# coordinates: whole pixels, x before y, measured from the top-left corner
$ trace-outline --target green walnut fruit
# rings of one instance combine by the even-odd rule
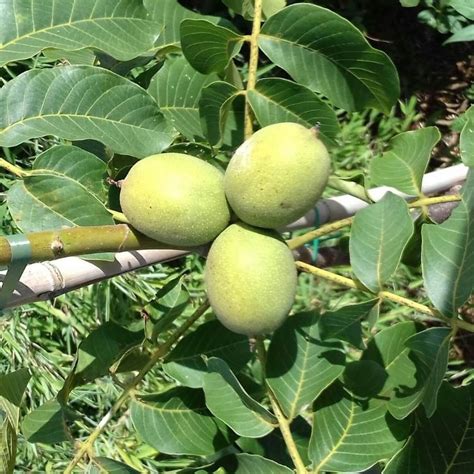
[[[286,319],[294,301],[297,281],[296,269],[292,253],[286,244],[276,232],[254,228],[241,222],[230,226],[218,236],[210,248],[205,269],[205,281],[209,300],[212,308],[220,322],[229,329],[237,333],[253,336],[269,333],[278,328]]]
[[[326,147],[317,137],[316,129],[308,129],[296,123],[277,123],[263,128],[255,133],[237,149],[230,162],[225,175],[225,192],[231,208],[242,221],[255,226],[276,229],[289,224],[303,215],[313,207],[322,194],[330,175],[330,160]]]
[[[132,167],[121,186],[120,199],[122,210],[132,226],[147,236],[164,243],[181,247],[188,247],[202,245],[214,239],[229,224],[230,212],[224,193],[223,173],[205,161],[188,155],[176,153],[163,153],[142,159]]]

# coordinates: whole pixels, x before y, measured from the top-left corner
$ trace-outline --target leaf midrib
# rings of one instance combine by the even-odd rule
[[[97,18],[90,18],[79,20],[72,22],[58,24],[30,32],[27,34],[20,36],[18,36],[4,44],[0,44],[0,53],[4,50],[9,46],[20,42],[24,39],[33,37],[41,33],[53,30],[59,28],[63,28],[69,26],[74,26],[83,23],[88,22],[92,23],[100,21],[108,21],[123,20],[144,22],[154,24],[155,22],[145,19],[129,17],[101,17]]]
[[[23,119],[13,123],[2,129],[0,129],[0,136],[16,126],[19,126],[30,121],[39,120],[44,120],[44,118],[72,118],[72,119],[76,118],[85,119],[90,121],[95,120],[100,121],[104,121],[108,123],[118,124],[121,126],[125,126],[148,131],[162,133],[157,130],[152,129],[143,127],[138,125],[128,123],[117,120],[108,119],[104,117],[94,116],[90,116],[82,114],[73,114],[70,113],[66,114],[53,114],[37,115]]]

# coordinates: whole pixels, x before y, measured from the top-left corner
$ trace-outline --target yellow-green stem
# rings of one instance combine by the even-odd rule
[[[74,468],[80,461],[85,454],[90,452],[94,443],[103,431],[108,423],[115,415],[129,398],[131,394],[139,383],[143,380],[146,375],[155,365],[159,360],[166,356],[172,347],[191,326],[206,312],[209,307],[209,303],[207,301],[200,305],[192,316],[188,319],[173,333],[169,339],[155,350],[147,363],[124,389],[121,395],[79,449],[74,457],[69,464],[64,472],[66,474],[71,474]]]
[[[8,171],[16,176],[20,178],[22,178],[28,175],[28,172],[25,171],[19,167],[9,162],[3,158],[0,158],[0,167]]]
[[[389,300],[394,302],[411,308],[420,313],[425,314],[435,319],[468,331],[474,332],[474,324],[469,323],[460,319],[454,318],[447,318],[435,309],[394,293],[386,291],[381,291],[375,295],[382,299]],[[296,265],[298,269],[342,286],[372,293],[361,284],[354,280],[314,266],[298,261]]]
[[[292,435],[289,421],[285,416],[276,398],[271,389],[266,382],[265,368],[266,362],[266,352],[263,340],[262,338],[256,338],[256,346],[257,356],[260,362],[266,390],[268,396],[275,416],[277,419],[282,436],[294,465],[297,474],[307,474],[307,471],[299,453],[295,442]]]
[[[256,84],[259,54],[258,39],[260,32],[262,13],[263,0],[255,0],[254,5],[254,15],[252,28],[252,32],[249,39],[250,49],[249,67],[246,91],[248,92],[254,89]],[[244,129],[245,139],[249,138],[253,132],[253,116],[248,97],[246,97],[245,108]]]
[[[30,262],[40,262],[68,256],[73,256],[107,252],[116,252],[146,249],[179,249],[179,248],[158,242],[141,234],[131,227],[125,224],[116,225],[77,227],[25,234],[31,244],[32,253]],[[11,260],[11,249],[8,239],[0,236],[0,265],[8,265]]]
[[[432,197],[425,197],[409,203],[409,207],[412,208],[424,207],[437,204],[444,203],[453,202],[461,200],[461,196],[458,194],[451,195],[447,195]]]
[[[290,248],[293,249],[300,247],[320,237],[334,232],[352,224],[354,217],[349,217],[344,219],[323,225],[316,229],[294,238],[287,241]],[[428,198],[423,198],[415,201],[408,204],[410,208],[424,208],[431,205],[443,203],[459,201],[462,197],[459,195],[447,195],[445,196],[440,196]]]

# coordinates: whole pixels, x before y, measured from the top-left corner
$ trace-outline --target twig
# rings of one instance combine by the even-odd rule
[[[295,238],[291,239],[287,242],[290,249],[295,249],[320,237],[331,233],[352,224],[354,217],[350,217],[327,224],[320,227]],[[448,195],[426,198],[422,198],[408,204],[409,208],[418,208],[442,203],[458,201],[461,200],[461,196],[457,194],[453,195]]]
[[[389,300],[411,308],[420,313],[425,314],[439,321],[442,321],[452,326],[463,329],[467,331],[474,332],[474,324],[469,323],[460,319],[454,318],[450,318],[443,316],[440,312],[433,308],[411,300],[411,299],[386,291],[380,291],[377,295],[379,298]],[[354,280],[314,266],[298,261],[296,264],[297,268],[303,271],[340,285],[372,293],[361,284]]]
[[[122,407],[138,384],[142,381],[147,374],[155,365],[159,360],[166,356],[172,347],[191,326],[206,312],[209,307],[209,303],[207,301],[200,305],[192,316],[185,321],[171,336],[168,340],[157,348],[152,354],[149,361],[147,363],[124,389],[121,395],[86,440],[81,446],[76,454],[65,470],[64,474],[71,474],[75,466],[79,463],[82,458],[92,447],[94,443],[103,431],[108,423]]]
[[[249,39],[250,45],[250,53],[248,77],[246,91],[248,92],[256,88],[255,87],[257,78],[258,60],[259,56],[258,37],[260,33],[263,0],[255,0],[254,5],[254,15],[252,28],[252,32]],[[245,123],[244,127],[246,140],[253,134],[253,118],[248,97],[246,97],[245,106]]]
[[[0,167],[8,171],[16,176],[20,178],[22,178],[28,175],[28,172],[2,158],[0,158]]]
[[[292,435],[289,421],[285,416],[279,405],[278,401],[271,389],[266,382],[265,368],[266,362],[266,352],[263,340],[262,338],[256,338],[256,346],[257,356],[260,362],[266,390],[268,396],[274,413],[278,421],[279,427],[283,437],[284,441],[294,465],[297,474],[308,474],[304,463],[299,453],[295,442]]]

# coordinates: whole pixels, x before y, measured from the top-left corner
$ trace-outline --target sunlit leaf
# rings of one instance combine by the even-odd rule
[[[131,59],[149,50],[158,36],[161,28],[158,23],[151,21],[141,2],[134,0],[117,0],[113,2],[109,0],[63,0],[59,5],[53,0],[41,0],[41,8],[32,0],[3,0],[0,4],[0,16],[2,20],[0,31],[0,66],[13,61],[32,57],[45,48],[53,48],[71,51],[86,48],[98,49],[120,60]]]
[[[182,6],[178,0],[143,0],[144,5],[149,12],[153,20],[160,25],[164,26],[154,46],[160,50],[169,49],[177,49],[180,45],[180,26],[182,21],[186,19],[205,19],[214,23],[219,24],[227,25],[227,22],[221,18],[198,14]]]
[[[23,419],[22,427],[22,431],[27,440],[32,443],[37,443],[52,444],[64,441],[70,439],[70,435],[66,426],[66,414],[63,406],[56,400],[50,400],[32,411]]]
[[[163,393],[144,397],[131,403],[131,415],[133,423],[140,436],[147,444],[164,453],[172,454],[210,455],[223,448],[229,444],[225,436],[219,429],[216,423],[206,408],[201,391],[184,388],[175,388]]]
[[[444,43],[445,44],[453,43],[458,42],[465,42],[474,41],[474,25],[470,25],[461,29],[448,38]]]
[[[321,93],[330,99],[335,105],[349,111],[372,107],[388,112],[395,103],[399,95],[399,82],[395,67],[386,54],[371,47],[360,31],[348,21],[337,14],[320,6],[305,4],[297,4],[285,8],[268,19],[263,26],[258,42],[261,48],[271,61],[283,69],[297,82]]]
[[[24,232],[32,232],[58,228],[82,225],[112,225],[114,222],[103,202],[106,198],[105,194],[104,181],[106,173],[106,164],[94,155],[74,146],[56,146],[39,155],[33,165],[32,172],[21,181],[16,182],[9,190],[7,194],[8,207],[15,222]]]
[[[89,474],[102,474],[104,471],[108,474],[139,474],[139,472],[126,464],[104,457],[94,457],[93,462],[88,473]]]
[[[284,122],[294,122],[299,123],[309,128],[319,125],[320,138],[331,145],[339,130],[339,126],[335,112],[311,90],[306,87],[285,79],[275,78],[261,80],[257,82],[255,89],[248,91],[247,96],[258,121],[262,127],[275,123]]]
[[[249,396],[228,366],[222,359],[213,357],[207,360],[208,373],[204,376],[204,391],[206,399],[206,405],[213,414],[227,425],[231,427],[234,432],[241,436],[250,437],[261,437],[272,431],[276,425],[276,419],[261,405],[255,400]]]
[[[474,186],[474,172],[470,170],[464,188],[463,199],[454,210],[449,218],[440,225],[425,224],[422,229],[422,264],[424,283],[429,297],[433,303],[445,316],[452,317],[457,314],[457,310],[471,296],[474,286],[474,194],[472,190]]]
[[[474,20],[474,6],[471,1],[472,0],[449,0],[448,5],[453,8],[467,18],[471,20]]]
[[[350,256],[352,268],[356,276],[366,287],[375,292],[380,291],[387,280],[393,275],[399,264],[403,251],[413,232],[414,226],[406,203],[402,198],[391,193],[387,193],[382,200],[363,209],[356,214],[352,227],[350,241]]]
[[[290,420],[296,417],[303,407],[309,404],[340,375],[344,369],[345,360],[341,344],[337,342],[328,343],[321,340],[318,324],[319,316],[314,313],[301,313],[290,318],[274,334],[269,348],[266,369],[268,383],[278,400],[285,413]]]
[[[237,474],[289,474],[294,472],[294,471],[285,466],[284,466],[273,461],[257,455],[242,453],[236,455],[238,462],[238,466],[235,472]]]
[[[395,136],[390,142],[391,148],[389,151],[371,161],[370,174],[372,181],[378,185],[384,185],[393,187],[404,193],[411,195],[422,195],[421,187],[422,179],[430,158],[432,150],[441,137],[439,130],[435,127],[428,127],[413,131],[405,132]]]
[[[201,125],[199,113],[199,100],[201,96],[201,90],[210,83],[218,80],[217,74],[204,75],[194,70],[184,57],[169,58],[164,65],[153,78],[147,91],[156,99],[161,111],[170,124],[190,140],[198,139],[204,136]]]
[[[463,161],[467,166],[474,167],[474,106],[470,106],[472,107],[465,113],[467,120],[461,132],[460,139],[460,150]]]
[[[410,423],[406,420],[400,421],[393,418],[389,414],[383,401],[375,399],[360,400],[349,395],[343,388],[342,384],[336,383],[324,392],[322,396],[315,402],[313,431],[310,443],[309,452],[316,471],[326,471],[347,472],[362,471],[381,460],[389,458],[401,448],[410,432]]]
[[[101,68],[88,66],[66,66],[49,69],[36,69],[28,71],[8,82],[0,91],[0,146],[11,147],[19,144],[31,138],[53,135],[69,140],[93,139],[103,143],[115,152],[140,157],[160,152],[170,144],[174,137],[174,133],[167,124],[156,103],[147,92],[129,80]]]

